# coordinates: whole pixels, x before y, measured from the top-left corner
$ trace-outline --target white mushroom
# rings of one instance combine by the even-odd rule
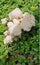
[[[21,28],[25,31],[30,31],[32,26],[36,25],[35,24],[35,18],[31,15],[29,13],[25,13],[23,16],[23,19],[21,23]],[[33,18],[32,19],[32,17],[33,17]]]
[[[14,26],[10,27],[9,30],[11,35],[14,36],[12,35],[17,36],[20,34],[21,34],[21,27],[19,23],[21,23],[19,21],[15,19],[13,22],[14,22]]]
[[[13,42],[12,37],[9,35],[5,37],[7,38],[4,39],[4,44],[8,43]]]
[[[14,26],[13,22],[8,22],[7,25],[9,29],[10,27]]]
[[[18,8],[14,9],[12,12],[11,11],[8,15],[10,19],[11,20],[15,19],[19,19],[23,17],[23,15],[22,11]]]
[[[4,32],[4,34],[5,36],[10,35],[10,32],[8,30]]]
[[[10,35],[14,36],[12,35],[17,36],[21,34],[21,29],[20,25],[14,25],[14,26],[10,28],[9,27]]]
[[[21,33],[21,29],[20,25],[16,25],[13,30],[14,37],[15,36],[19,36]]]
[[[2,24],[5,24],[3,25],[7,24],[7,18],[3,18],[2,20],[1,18]]]
[[[22,28],[24,31],[30,31],[33,25],[34,27],[35,25],[35,20],[34,16],[28,13],[24,13],[23,15],[22,11],[18,8],[14,9],[12,12],[11,11],[8,15],[11,21],[12,19],[12,22],[9,22],[7,23],[7,18],[1,19],[2,23],[3,24],[7,24],[8,27],[8,30],[4,32],[4,34],[6,37],[4,40],[4,44],[12,42],[15,40],[15,42],[18,38],[22,38],[21,37],[22,30],[21,32]]]

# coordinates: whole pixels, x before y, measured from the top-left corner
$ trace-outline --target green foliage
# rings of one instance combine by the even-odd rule
[[[39,12],[38,14],[39,9],[39,5],[40,1],[36,0],[0,0],[0,65],[38,65],[39,63],[39,26],[40,24],[38,20],[39,20]],[[1,23],[1,19],[5,17],[8,17],[8,13],[14,9],[17,7],[18,7],[22,10],[23,14],[25,12],[29,12],[29,13],[34,15],[36,20],[36,22],[35,20],[36,24],[35,27],[32,28],[30,32],[25,32],[23,31],[21,38],[22,39],[19,39],[15,42],[4,45],[3,40],[5,36],[4,36],[3,32],[8,29],[7,28],[7,27]]]

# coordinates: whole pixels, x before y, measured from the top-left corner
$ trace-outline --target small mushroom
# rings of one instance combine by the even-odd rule
[[[21,34],[21,29],[20,25],[16,24],[13,24],[15,25],[10,28],[9,29],[10,34],[13,36],[14,35],[15,36],[19,36],[17,35]]]
[[[3,18],[2,20],[1,18],[2,24],[6,25],[8,21],[7,22],[8,19],[7,18]]]
[[[19,34],[21,34],[21,26],[20,26],[20,22],[17,19],[13,19],[12,27],[11,24],[10,24],[9,29],[8,28],[9,31],[11,36],[12,35],[13,36],[14,35],[14,36],[18,36]],[[10,22],[9,22],[10,23]]]
[[[10,35],[10,32],[8,30],[4,32],[4,34],[5,36]]]
[[[12,28],[10,27],[14,26],[13,22],[8,22],[7,24],[8,28]]]
[[[6,36],[6,38],[4,40],[4,44],[8,43],[13,42],[11,35],[10,35]]]
[[[21,26],[20,25],[16,25],[13,30],[14,37],[15,36],[19,36],[21,33]]]

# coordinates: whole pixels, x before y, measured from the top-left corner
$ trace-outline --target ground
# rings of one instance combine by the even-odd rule
[[[0,65],[38,65],[39,63],[39,24],[40,26],[39,21],[39,5],[40,1],[39,3],[38,0],[0,0]],[[8,13],[12,11],[12,10],[16,8],[17,7],[18,7],[22,10],[23,14],[24,12],[28,12],[33,15],[35,16],[35,20],[36,24],[35,27],[32,27],[31,31],[28,32],[24,31],[26,32],[23,31],[21,38],[22,39],[19,39],[15,42],[4,45],[3,40],[5,37],[3,33],[6,29],[7,31],[7,27],[1,23],[1,19],[5,17],[9,18],[8,17]]]

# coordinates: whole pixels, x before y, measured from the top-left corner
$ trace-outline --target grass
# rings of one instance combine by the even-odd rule
[[[0,0],[0,65],[38,65],[39,63],[39,24],[40,26],[39,19],[39,5],[40,1],[39,3],[38,0]],[[3,41],[4,37],[5,37],[3,33],[7,28],[6,26],[1,23],[1,19],[5,17],[8,17],[8,13],[12,11],[12,10],[16,8],[17,7],[18,7],[22,10],[23,14],[24,12],[28,12],[33,15],[35,16],[35,20],[36,24],[34,28],[33,26],[30,32],[25,32],[23,31],[21,38],[22,39],[19,39],[15,42],[4,45]]]

